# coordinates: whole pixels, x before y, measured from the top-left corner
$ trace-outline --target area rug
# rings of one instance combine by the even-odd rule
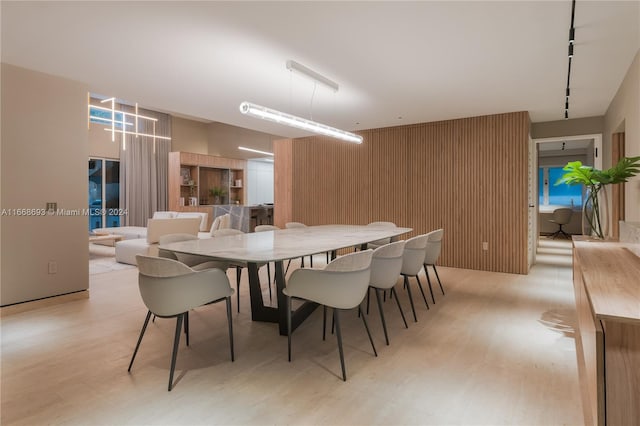
[[[89,243],[89,274],[91,275],[115,271],[119,270],[136,268],[137,266],[116,262],[115,257],[115,248],[113,247]]]

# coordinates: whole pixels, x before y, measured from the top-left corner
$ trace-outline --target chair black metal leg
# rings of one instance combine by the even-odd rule
[[[408,325],[405,318],[402,307],[401,306],[399,300],[395,291],[395,288],[391,287],[390,297],[393,296],[395,296],[393,298],[395,299],[402,318],[406,329],[407,327],[408,329]]]
[[[184,316],[184,332],[186,336],[186,346],[189,346],[189,312],[186,312]]]
[[[272,301],[272,297],[271,280],[270,265],[267,261],[268,284],[269,286],[269,300]]]
[[[287,295],[287,325],[288,347],[288,361],[291,362],[291,342],[292,335],[291,304],[291,297]]]
[[[128,368],[129,373],[131,369],[137,353],[148,324],[150,318],[152,314],[151,311],[148,311],[142,328],[133,354]]]
[[[409,283],[408,282],[408,277],[404,275],[404,285],[407,290],[414,318],[414,321],[417,322],[417,318],[415,308]],[[397,299],[397,295],[396,293],[396,297]]]
[[[429,275],[427,267],[429,265],[425,264],[422,266],[424,267],[425,275],[427,279],[431,296],[433,304],[435,305],[435,301],[433,292],[432,287],[431,281]]]
[[[378,357],[377,356],[377,352],[371,335],[365,316],[362,312],[361,316],[371,345],[374,352],[374,356]],[[358,307],[359,311],[362,311],[361,306],[360,304]]]
[[[236,290],[237,298],[237,311],[239,314],[240,310],[240,293],[239,289],[240,285],[242,268],[237,266],[236,269],[236,278],[237,286]]]
[[[323,327],[322,340],[325,341],[326,339],[326,324],[327,306],[325,305],[323,305]]]
[[[153,317],[152,322],[155,322],[156,316],[154,313]]]
[[[172,391],[173,379],[178,349],[181,331],[182,327],[182,323],[184,314],[180,314],[177,316],[176,329],[172,356],[171,363],[169,381],[168,387],[168,391]]]
[[[382,303],[380,296],[380,292],[381,290],[376,288],[375,291],[380,314],[380,316],[383,328],[386,344],[389,345],[389,341],[387,329],[383,310]]]
[[[445,295],[445,293],[439,277],[437,270],[435,265],[432,265],[433,268],[437,278],[439,285],[441,289],[442,294]]]
[[[301,268],[304,268],[304,257],[305,256],[301,257]]]
[[[329,256],[329,252],[326,252],[326,260],[327,264],[330,263]]]
[[[338,345],[340,359],[342,372],[343,381],[346,381],[346,371],[344,362],[344,358],[342,342],[342,338],[340,325],[339,318],[339,309],[335,308],[333,310],[333,316],[336,327],[336,333]],[[362,317],[364,318],[364,314]]]
[[[234,351],[233,333],[232,316],[231,296],[230,296],[226,298],[226,302],[227,314],[229,334],[230,346],[231,361],[233,362],[235,360]]]
[[[421,293],[427,309],[429,309],[429,306],[422,286],[418,276],[416,275],[415,277],[419,287]]]
[[[293,259],[289,259],[287,265],[287,266],[285,270],[285,274],[284,274],[286,278],[286,275],[288,272],[289,267],[291,263],[291,260]]]
[[[310,260],[310,267],[313,268],[313,255],[311,255],[309,256]]]
[[[367,301],[366,314],[369,315],[370,296],[370,293],[371,287],[368,287],[367,290]],[[376,292],[377,294],[377,289]]]

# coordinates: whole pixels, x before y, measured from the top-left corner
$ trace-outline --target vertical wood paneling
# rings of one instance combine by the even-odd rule
[[[619,221],[625,219],[625,207],[624,184],[625,183],[612,185],[612,199],[611,222],[612,228],[611,237],[618,239],[620,235],[619,225]],[[625,133],[614,133],[612,136],[612,166],[618,163],[620,159],[624,157],[625,147]]]
[[[364,141],[362,145],[347,144],[323,137],[311,137],[276,143],[276,188],[275,207],[277,224],[280,217],[309,224],[343,223],[364,224],[377,220],[392,221],[399,225],[414,228],[413,236],[442,227],[446,231],[440,263],[447,266],[514,273],[527,273],[527,167],[529,119],[527,112],[512,113],[363,131]],[[279,186],[279,182],[286,182],[291,188],[290,199]],[[482,242],[489,243],[489,250],[482,251]]]

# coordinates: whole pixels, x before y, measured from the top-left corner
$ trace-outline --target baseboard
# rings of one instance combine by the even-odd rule
[[[0,307],[0,318],[24,312],[47,307],[78,300],[87,299],[89,298],[89,289],[80,291],[27,302],[19,303],[12,305]]]

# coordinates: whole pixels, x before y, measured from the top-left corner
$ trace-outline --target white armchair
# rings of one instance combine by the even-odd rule
[[[345,309],[351,309],[357,306],[369,338],[375,357],[377,353],[364,315],[360,307],[369,285],[372,251],[368,250],[346,255],[338,258],[331,262],[323,270],[313,269],[298,269],[291,274],[284,292],[287,297],[288,357],[291,362],[291,340],[292,336],[291,317],[291,298],[303,299],[321,304],[325,310],[325,316],[323,320],[323,331],[325,326],[327,306],[333,308],[333,313],[343,378],[346,382],[346,374],[339,317],[339,311]]]
[[[188,316],[188,310],[204,305],[226,300],[231,359],[234,362],[233,336],[231,312],[231,298],[233,292],[225,272],[219,269],[208,269],[201,271],[197,271],[175,260],[166,258],[137,255],[136,259],[139,270],[139,290],[144,303],[149,308],[128,368],[130,372],[151,315],[163,318],[177,318],[169,378],[168,391],[172,390],[174,373],[182,325],[184,321],[187,346],[189,343]]]

